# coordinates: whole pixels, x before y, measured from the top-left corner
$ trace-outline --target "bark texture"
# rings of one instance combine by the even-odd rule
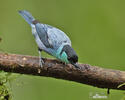
[[[103,88],[114,89],[125,90],[125,85],[124,85],[119,88],[116,88],[120,85],[124,83],[125,83],[125,72],[123,71],[109,69],[105,69],[100,67],[94,66],[92,66],[88,64],[79,64],[80,67],[81,65],[81,69],[77,69],[73,66],[70,64],[66,65],[59,61],[54,59],[43,59],[45,63],[41,69],[39,66],[39,58],[37,57],[21,55],[13,54],[0,53],[0,70],[4,70],[6,72],[10,72],[23,74],[27,74],[41,76],[53,77],[56,78],[61,79],[78,82],[81,83],[91,85],[96,87]]]

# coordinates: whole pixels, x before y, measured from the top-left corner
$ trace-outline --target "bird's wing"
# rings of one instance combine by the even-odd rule
[[[71,42],[68,36],[62,31],[56,28],[49,25],[45,25],[47,24],[44,25],[47,27],[47,33],[49,38],[48,39],[51,44],[53,44],[53,47],[57,48],[61,46],[62,44],[66,44],[71,45]]]
[[[53,48],[52,44],[48,41],[49,37],[48,36],[47,31],[44,25],[45,24],[41,24],[39,23],[35,25],[36,31],[40,39],[45,46],[45,47],[49,48]]]
[[[52,48],[56,49],[61,45],[64,43],[65,44],[71,45],[71,42],[67,35],[62,31],[56,28],[46,24],[36,24],[36,30],[39,37],[43,44],[48,48]]]

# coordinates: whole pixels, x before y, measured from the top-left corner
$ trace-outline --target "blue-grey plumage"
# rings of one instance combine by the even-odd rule
[[[43,24],[36,20],[35,19],[28,11],[24,10],[18,12],[20,13],[20,14],[30,25],[32,29],[32,33],[34,36],[39,49],[39,51],[43,51],[42,50],[55,57],[66,63],[70,63],[74,65],[76,66],[74,67],[79,67],[77,66],[78,58],[78,57],[74,50],[71,46],[71,42],[68,36],[62,31],[56,28],[46,24]],[[42,60],[43,59],[40,59],[40,63]],[[40,55],[40,52],[39,53]]]

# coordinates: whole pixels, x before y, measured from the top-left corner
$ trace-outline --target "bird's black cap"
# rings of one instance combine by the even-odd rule
[[[75,64],[78,62],[78,57],[76,53],[73,48],[69,45],[65,45],[63,48],[61,53],[60,53],[61,55],[63,51],[65,51],[68,57],[68,61],[72,64],[74,65]]]

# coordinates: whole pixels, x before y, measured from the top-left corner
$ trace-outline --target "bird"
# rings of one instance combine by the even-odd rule
[[[71,42],[71,40],[69,38],[64,32],[57,28],[50,25],[41,23],[33,17],[31,13],[26,10],[20,10],[18,11],[19,13],[31,27],[33,36],[34,36],[36,42],[38,47],[39,59],[39,63],[42,68],[44,63],[41,53],[43,51],[49,54],[50,55],[55,57],[61,61],[65,63],[63,64],[72,64],[76,68],[80,68],[78,64],[78,56],[72,47]]]

